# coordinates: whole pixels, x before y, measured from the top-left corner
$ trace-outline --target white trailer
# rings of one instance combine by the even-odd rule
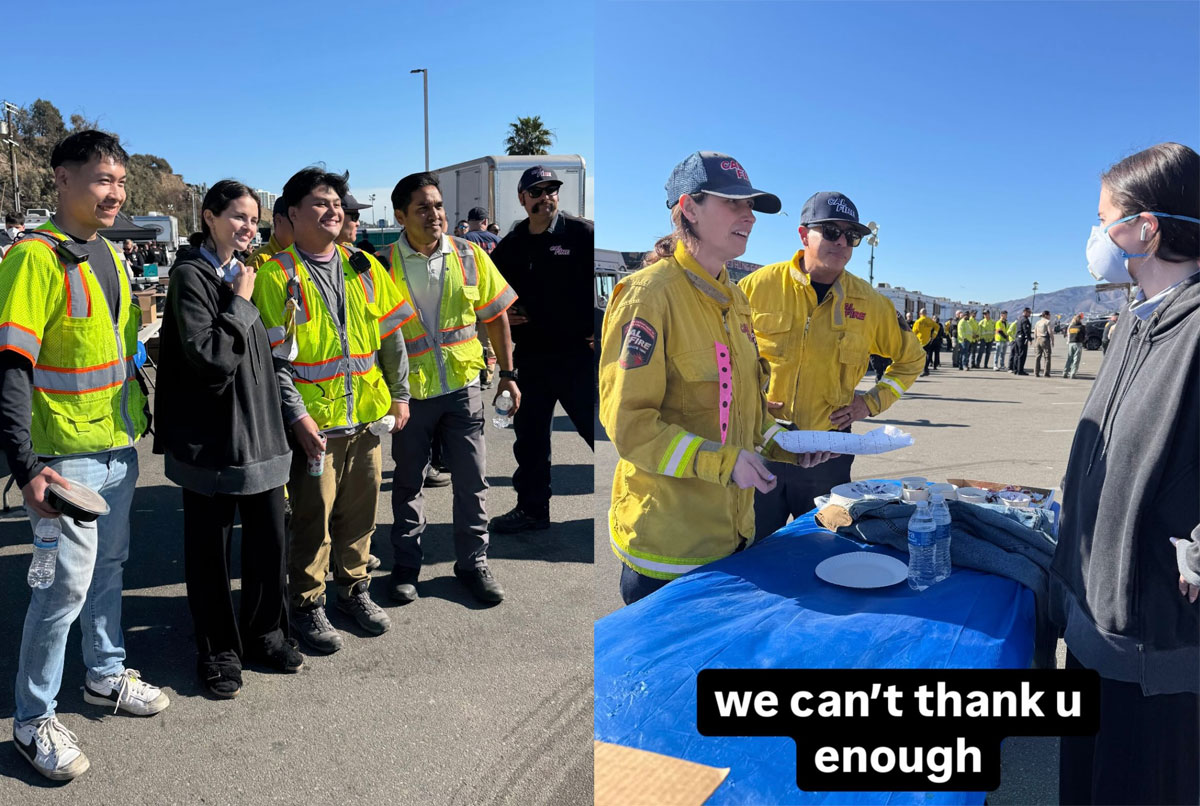
[[[532,166],[541,165],[554,171],[563,184],[559,192],[559,210],[575,216],[584,216],[586,209],[586,168],[584,159],[577,155],[510,156],[492,155],[431,171],[438,177],[449,227],[452,232],[457,221],[466,219],[469,211],[476,206],[489,210],[492,221],[499,225],[502,236],[527,216],[518,199],[517,185],[522,173]]]

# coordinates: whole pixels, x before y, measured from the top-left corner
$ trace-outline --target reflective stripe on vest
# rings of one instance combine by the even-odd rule
[[[460,260],[465,286],[478,286],[478,270],[476,265],[473,251],[470,246],[470,242],[457,238],[451,238],[452,243]]]
[[[295,375],[297,381],[307,383],[320,383],[341,377],[345,375],[344,364],[348,364],[352,375],[363,375],[369,372],[375,365],[375,357],[374,352],[362,355],[352,355],[347,361],[340,356],[319,362],[306,363],[292,362]]]
[[[272,258],[279,262],[287,279],[287,291],[289,299],[296,303],[295,321],[297,325],[310,321],[311,315],[306,296],[304,295],[302,286],[298,278],[297,268],[292,253],[284,251]]]
[[[405,299],[379,320],[380,339],[384,339],[396,332],[405,324],[416,316],[416,312]]]
[[[477,328],[475,323],[471,323],[460,327],[442,330],[440,334],[440,342],[442,346],[450,346],[466,342],[477,337]]]
[[[15,323],[10,322],[0,325],[0,350],[10,349],[26,357],[32,364],[36,365],[40,351],[41,342],[35,332]]]
[[[136,365],[130,358],[123,361],[115,361],[107,365],[84,369],[74,369],[47,367],[43,365],[35,366],[33,372],[33,380],[34,388],[42,392],[53,394],[68,394],[73,395],[104,390],[120,385],[128,377],[132,378],[136,372]]]
[[[74,318],[85,318],[91,316],[91,299],[80,269],[78,264],[67,266],[57,251],[58,243],[65,239],[59,239],[47,231],[38,230],[28,234],[30,239],[47,247],[53,252],[60,265],[64,268],[68,317]]]
[[[267,333],[270,345],[273,349],[284,342],[286,335],[286,329],[283,325],[276,327],[267,328]]]

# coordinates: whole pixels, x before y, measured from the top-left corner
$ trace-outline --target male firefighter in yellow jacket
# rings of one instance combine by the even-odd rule
[[[147,429],[146,397],[136,375],[135,361],[140,311],[133,301],[118,251],[98,230],[111,226],[125,199],[126,153],[113,135],[87,129],[73,134],[54,147],[50,160],[59,202],[54,217],[11,247],[0,266],[0,440],[40,543],[48,526],[58,533],[52,579],[34,585],[21,639],[15,686],[14,745],[42,775],[54,781],[69,781],[90,767],[73,734],[57,719],[55,705],[62,680],[68,631],[79,617],[86,674],[83,690],[84,701],[137,715],[152,715],[167,707],[170,698],[126,667],[121,621],[123,565],[129,553],[129,513],[138,475],[137,441]],[[88,522],[61,515],[47,488],[91,487],[109,510]]]
[[[293,228],[288,215],[286,201],[281,197],[275,201],[272,213],[272,230],[268,242],[254,251],[246,262],[250,268],[259,269],[276,254],[280,253],[292,245],[294,238]]]
[[[477,599],[488,604],[503,601],[503,590],[488,566],[484,424],[485,410],[479,375],[486,363],[478,336],[479,324],[485,325],[501,371],[496,397],[508,392],[514,413],[521,403],[512,361],[512,345],[506,312],[517,298],[486,252],[475,243],[447,235],[447,221],[436,175],[421,172],[400,179],[391,195],[396,219],[405,229],[390,251],[392,278],[415,313],[402,327],[409,357],[412,418],[407,428],[394,436],[392,454],[396,463],[392,490],[394,567],[388,591],[394,600],[405,603],[418,598],[416,584],[423,559],[421,540],[426,524],[422,489],[435,435],[441,439],[442,459],[450,471],[453,489],[454,573]]]
[[[381,634],[390,627],[390,619],[369,596],[368,552],[374,529],[382,466],[380,438],[368,426],[390,414],[395,417],[394,430],[404,427],[408,419],[407,361],[399,329],[414,315],[381,265],[366,253],[334,243],[343,225],[342,199],[347,195],[346,178],[311,166],[292,176],[282,190],[295,237],[293,245],[271,258],[258,273],[253,297],[271,339],[286,420],[297,442],[288,486],[293,510],[288,564],[292,631],[318,652],[332,653],[344,643],[325,615],[325,577],[332,564],[338,607],[370,634]]]
[[[906,392],[923,368],[925,354],[915,334],[899,326],[893,304],[845,268],[861,238],[869,232],[851,201],[839,192],[819,192],[808,199],[802,211],[799,233],[804,247],[790,261],[764,266],[740,282],[749,299],[759,351],[771,366],[768,403],[777,419],[793,422],[801,430],[850,430],[852,423],[883,412]],[[847,454],[809,469],[779,462],[768,465],[780,481],[772,491],[755,495],[756,536],[765,536],[812,508],[814,498],[849,480],[853,456]],[[893,359],[881,380],[866,393],[855,393],[855,387],[864,376],[871,353]]]

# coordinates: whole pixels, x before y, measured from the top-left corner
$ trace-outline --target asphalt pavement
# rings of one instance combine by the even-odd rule
[[[914,446],[896,452],[855,458],[852,479],[895,478],[915,475],[941,481],[950,477],[1024,484],[1056,490],[1056,500],[1061,500],[1060,482],[1065,472],[1075,426],[1103,356],[1099,351],[1084,351],[1078,376],[1068,380],[1061,377],[1066,348],[1060,338],[1053,358],[1054,376],[1035,378],[1033,354],[1027,363],[1028,377],[985,369],[962,371],[950,367],[950,352],[943,353],[941,369],[919,379],[902,399],[878,417],[854,424],[853,432],[862,433],[883,424],[893,424],[914,436]],[[990,806],[1009,804],[1058,804],[1058,737],[1012,737],[1002,744],[1002,786],[987,796]],[[620,565],[609,544],[607,513],[617,455],[596,413],[595,572],[595,615],[598,619],[622,606],[618,588]],[[873,373],[858,386],[866,391],[874,382]],[[1059,642],[1058,665],[1065,663],[1065,649]]]
[[[489,563],[507,593],[504,603],[494,607],[479,606],[452,575],[451,487],[426,491],[425,565],[416,602],[401,607],[390,603],[382,579],[391,568],[390,451],[385,439],[385,473],[373,550],[384,562],[372,594],[391,616],[392,630],[370,638],[330,606],[330,618],[347,636],[345,649],[331,656],[306,655],[306,668],[296,676],[247,671],[241,696],[229,702],[209,699],[197,681],[192,627],[183,582],[181,497],[146,440],[139,442],[140,479],[133,503],[131,553],[125,572],[124,623],[129,665],[172,697],[169,709],[149,719],[114,714],[83,702],[79,625],[70,632],[58,712],[63,723],[77,734],[92,769],[65,787],[45,780],[21,757],[11,741],[12,685],[29,590],[24,581],[32,547],[28,522],[20,508],[0,516],[0,632],[6,648],[0,655],[0,804],[73,804],[417,803],[462,806],[592,803],[592,530],[593,454],[560,409],[554,422],[552,529],[492,538]],[[502,514],[515,505],[511,430],[496,430],[487,419],[488,515]],[[21,503],[14,489],[6,502]]]

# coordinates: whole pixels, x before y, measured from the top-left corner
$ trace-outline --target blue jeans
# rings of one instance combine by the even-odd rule
[[[970,368],[973,354],[973,344],[964,340],[960,340],[958,347],[959,351],[959,362],[958,366],[960,370],[966,370]]]
[[[138,476],[138,458],[135,448],[124,448],[107,452],[51,459],[47,464],[70,482],[79,482],[98,492],[107,501],[111,512],[92,523],[82,524],[63,516],[55,580],[48,589],[33,589],[24,624],[15,688],[16,720],[22,721],[54,715],[64,667],[66,643],[71,624],[80,616],[83,660],[93,678],[123,673],[125,653],[121,623],[123,568],[129,549],[129,512]],[[40,517],[30,511],[31,524],[35,529]]]
[[[994,366],[997,371],[1005,369],[1006,359],[1009,342],[999,342],[995,342]]]
[[[1068,349],[1064,371],[1064,377],[1074,378],[1078,371],[1081,353],[1084,344],[1072,342],[1068,344]]]

